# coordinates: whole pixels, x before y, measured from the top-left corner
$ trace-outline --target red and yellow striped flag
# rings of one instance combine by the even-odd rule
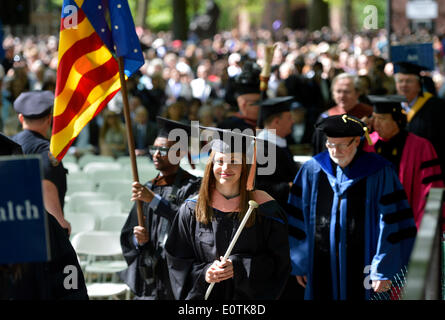
[[[57,78],[53,116],[53,125],[49,151],[60,161],[85,125],[104,108],[120,88],[119,68],[116,57],[124,57],[125,76],[129,77],[143,65],[144,61],[140,45],[128,5],[127,0],[64,0],[61,23],[59,42]]]

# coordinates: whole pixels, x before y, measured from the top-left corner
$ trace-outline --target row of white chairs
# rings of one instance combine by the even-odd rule
[[[127,266],[126,262],[123,257],[120,242],[120,232],[99,230],[91,230],[77,233],[71,240],[72,245],[77,254],[82,270],[84,274],[88,293],[90,299],[130,299],[130,290],[127,285],[118,279],[117,272],[124,270]]]
[[[71,234],[70,238],[74,237],[78,233],[86,231],[91,231],[95,230],[120,232],[125,223],[127,219],[128,215],[122,214],[116,214],[100,217],[93,215],[89,213],[66,213],[65,218],[71,223]]]

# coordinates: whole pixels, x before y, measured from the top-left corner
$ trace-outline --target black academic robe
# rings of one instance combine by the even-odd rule
[[[165,242],[167,238],[170,227],[180,205],[188,198],[198,191],[200,184],[200,179],[179,168],[172,183],[167,185],[157,185],[153,183],[156,179],[146,183],[146,186],[156,194],[156,198],[149,203],[143,202],[143,213],[145,217],[145,222],[149,235],[149,242],[139,247],[134,237],[133,228],[138,225],[136,203],[133,207],[121,232],[121,245],[123,253],[129,267],[120,273],[121,279],[127,283],[138,299],[161,300],[170,300],[174,299],[171,289],[164,249]]]
[[[46,213],[47,217],[48,225],[49,244],[51,256],[50,261],[44,262],[24,263],[20,265],[21,271],[21,276],[16,278],[10,272],[2,270],[0,265],[0,300],[88,300],[88,296],[83,273],[79,264],[76,253],[69,240],[64,230],[52,215]],[[70,271],[66,273],[65,268],[71,265]]]
[[[438,155],[441,165],[442,172],[445,172],[445,127],[443,123],[445,116],[445,101],[439,98],[433,97],[426,101],[422,108],[418,111],[407,125],[406,130],[430,141],[433,145]]]
[[[275,200],[272,199],[259,205],[254,226],[244,228],[229,257],[233,264],[235,277],[215,284],[208,300],[245,300],[249,299],[262,300],[273,300],[279,298],[290,273],[289,243],[287,237],[287,220],[284,213]],[[166,245],[166,249],[172,287],[176,300],[203,300],[209,284],[205,280],[205,275],[208,268],[215,260],[224,255],[240,223],[237,212],[223,212],[214,208],[212,222],[208,225],[198,222],[195,217],[196,198],[187,201],[182,205],[174,222]]]
[[[261,164],[257,164],[257,174],[255,180],[255,185],[256,189],[263,190],[273,197],[283,209],[287,212],[288,200],[290,189],[289,183],[293,181],[298,171],[298,166],[293,160],[293,156],[287,147],[279,147],[275,145],[276,150],[276,168],[273,174],[269,175],[262,175],[258,170],[268,166],[270,162],[263,165]],[[281,297],[282,300],[302,300],[304,296],[304,289],[295,281],[295,277],[291,276]],[[269,148],[267,148],[268,144],[264,144],[265,151],[264,155],[267,157]],[[262,152],[261,144],[257,144],[257,151]]]
[[[270,161],[265,164],[257,164],[257,174],[255,180],[255,185],[256,189],[263,190],[267,192],[271,196],[284,208],[287,204],[288,197],[290,188],[289,183],[293,181],[298,171],[297,165],[293,160],[293,155],[287,147],[279,147],[271,143],[268,149],[268,143],[264,143],[264,152],[260,142],[257,145],[257,150],[258,154],[261,153],[267,158],[269,153],[269,148],[275,148],[276,156],[275,160],[276,164],[274,172],[270,175],[262,174],[260,170],[265,170],[270,165]]]

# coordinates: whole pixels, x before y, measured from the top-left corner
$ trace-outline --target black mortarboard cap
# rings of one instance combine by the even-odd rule
[[[14,102],[13,106],[17,113],[21,113],[24,117],[32,119],[41,118],[46,116],[51,113],[55,98],[54,94],[50,91],[28,91],[20,94]]]
[[[212,138],[209,142],[209,151],[213,151],[225,153],[235,153],[240,152],[246,154],[248,162],[252,164],[250,169],[247,187],[248,191],[253,190],[253,187],[256,169],[256,154],[254,141],[257,140],[255,136],[243,133],[241,130],[230,130],[211,127],[199,126],[199,130],[206,130],[212,132]],[[192,129],[191,125],[182,123],[168,119],[162,118],[158,116],[157,119],[159,124],[170,129],[177,128],[186,130],[187,133],[190,137]]]
[[[10,155],[23,154],[21,146],[14,141],[8,137],[1,133],[0,134],[0,156]]]
[[[270,98],[265,100],[260,103],[261,110],[260,112],[261,122],[264,126],[264,121],[272,115],[287,111],[290,111],[292,101],[294,101],[294,97],[290,96],[283,96],[285,97],[280,97]]]
[[[405,97],[401,95],[387,95],[383,96],[375,95],[368,95],[368,98],[372,104],[374,108],[374,113],[387,113],[398,114],[402,112],[401,102],[405,102],[407,101]]]
[[[243,66],[240,74],[235,77],[235,95],[241,95],[253,93],[260,93],[260,77],[261,69],[257,63],[250,61],[246,61]]]
[[[393,64],[395,64],[395,72],[398,73],[407,74],[411,74],[415,75],[420,76],[420,72],[427,69],[427,68],[421,66],[413,63],[407,62],[398,62]]]
[[[368,132],[368,128],[366,127],[365,123],[356,117],[345,114],[341,115],[336,115],[321,119],[321,120],[316,123],[316,128],[324,132],[326,136],[334,138],[360,136],[365,135],[369,144],[372,145]]]
[[[164,137],[168,138],[170,132],[175,129],[182,129],[186,131],[189,137],[190,135],[190,125],[181,122],[168,119],[159,116],[158,115],[156,119],[157,121],[159,130],[158,133],[158,137]]]

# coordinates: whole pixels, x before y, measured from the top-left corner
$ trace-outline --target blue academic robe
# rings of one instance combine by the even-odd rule
[[[364,182],[365,198],[363,224],[363,268],[370,265],[370,280],[391,280],[407,266],[414,241],[416,230],[411,208],[410,208],[403,188],[391,163],[379,155],[359,151],[351,164],[343,170],[336,165],[335,172],[327,150],[314,157],[303,165],[296,177],[288,199],[291,209],[288,213],[290,251],[292,267],[292,275],[306,275],[308,280],[305,292],[305,299],[314,299],[313,284],[314,251],[319,249],[314,246],[317,216],[317,200],[320,180],[324,174],[332,190],[332,205],[330,209],[329,255],[331,278],[331,285],[325,288],[332,288],[332,299],[337,300],[349,299],[347,292],[348,270],[346,270],[347,260],[347,216],[348,200],[348,193],[356,183]],[[368,288],[363,295],[366,299],[370,298],[372,289]],[[364,284],[366,274],[362,274]],[[339,220],[336,231],[337,218]]]

